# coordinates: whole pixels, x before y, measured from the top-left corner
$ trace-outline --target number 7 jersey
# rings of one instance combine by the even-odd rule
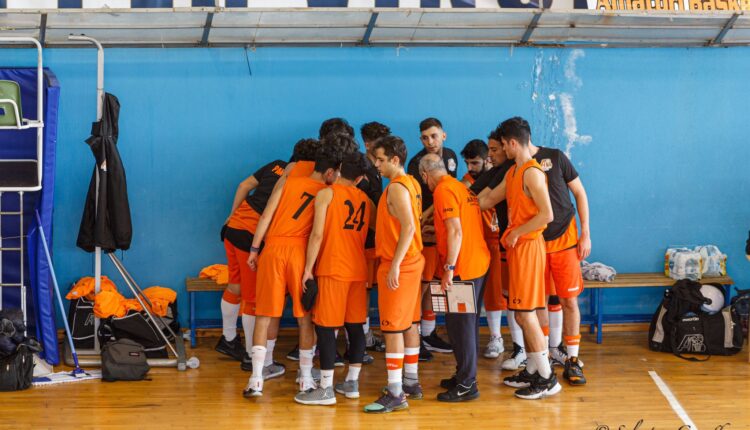
[[[314,213],[314,199],[318,192],[327,186],[324,182],[317,181],[309,177],[288,177],[284,185],[280,200],[266,236],[266,243],[286,238],[303,238],[305,246],[312,229]]]
[[[341,281],[367,281],[367,265],[365,257],[365,244],[371,212],[370,201],[367,195],[356,187],[337,184],[329,186],[333,192],[333,196],[327,210],[324,231],[316,271],[316,276],[328,276]]]

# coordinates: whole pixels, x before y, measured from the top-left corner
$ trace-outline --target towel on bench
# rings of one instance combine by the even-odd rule
[[[616,278],[616,270],[612,267],[603,264],[598,262],[590,263],[586,261],[582,261],[581,266],[583,278],[586,280],[594,281],[611,282]]]

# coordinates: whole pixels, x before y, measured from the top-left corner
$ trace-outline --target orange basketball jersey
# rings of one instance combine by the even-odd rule
[[[532,198],[526,195],[524,191],[524,185],[523,178],[526,171],[531,168],[536,168],[543,172],[540,165],[534,158],[524,163],[519,169],[517,164],[513,165],[507,172],[505,177],[506,185],[506,197],[508,204],[509,225],[503,236],[504,238],[512,229],[517,228],[526,223],[539,213],[539,210]],[[526,234],[519,238],[519,241],[534,239],[540,236],[546,227],[546,224],[538,229]]]
[[[484,228],[484,236],[486,240],[499,240],[499,229],[498,220],[494,207],[486,210],[482,211],[482,216]],[[470,183],[470,185],[475,183],[475,179],[468,173],[461,179]]]
[[[248,231],[254,234],[256,230],[260,216],[244,199],[229,219],[227,226],[231,228]]]
[[[485,242],[482,227],[482,215],[477,198],[465,185],[449,175],[445,175],[438,182],[433,192],[434,216],[438,253],[442,264],[446,264],[447,248],[447,230],[445,226],[445,220],[451,218],[458,218],[460,222],[462,233],[461,245],[455,267],[454,274],[465,280],[480,278],[486,274],[490,263],[490,253]]]
[[[324,233],[317,264],[316,275],[330,277],[342,281],[365,281],[367,277],[367,265],[364,252],[367,233],[369,227],[370,209],[369,199],[364,192],[353,186],[334,184],[330,186],[333,193],[333,197],[327,209]]]
[[[387,201],[388,192],[392,186],[404,186],[408,191],[410,197],[415,228],[415,232],[404,259],[404,261],[421,253],[423,247],[422,243],[420,219],[422,211],[420,186],[416,179],[410,175],[403,175],[391,181],[384,191],[378,203],[376,226],[376,255],[381,258],[388,261],[393,260],[394,255],[400,234],[401,225],[397,218],[389,213]]]
[[[305,240],[309,237],[312,228],[314,213],[314,198],[320,190],[326,187],[325,183],[306,177],[289,177],[285,183],[279,203],[266,236],[267,245],[274,239],[293,238],[301,238]]]
[[[313,161],[297,161],[292,168],[287,177],[308,177],[312,174],[314,170],[315,162]]]

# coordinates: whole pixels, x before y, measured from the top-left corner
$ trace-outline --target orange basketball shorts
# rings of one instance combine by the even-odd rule
[[[556,295],[562,298],[571,298],[579,296],[583,290],[583,281],[581,268],[576,246],[568,249],[546,254],[545,278],[546,290],[548,295]]]
[[[354,323],[364,324],[367,316],[366,300],[367,290],[363,281],[345,281],[337,280],[332,277],[318,277],[317,281],[318,287],[318,295],[312,311],[312,319],[317,326],[334,328],[341,327],[346,323]]]
[[[249,253],[238,248],[231,244],[228,240],[224,240],[224,244],[227,260],[230,284],[236,284],[240,285],[241,297],[241,312],[245,315],[255,315],[256,311],[256,281],[257,273],[249,268],[247,261]]]
[[[508,309],[515,311],[530,311],[546,308],[545,285],[545,273],[546,251],[543,237],[539,237],[531,240],[519,241],[514,248],[507,249],[507,254],[509,277],[509,284]]]
[[[285,300],[285,295],[288,293],[292,301],[294,318],[303,317],[306,313],[301,303],[302,288],[301,283],[306,256],[306,240],[281,243],[267,243],[258,260],[258,265],[256,295],[256,314],[261,316],[276,317],[282,317]]]
[[[408,330],[413,323],[419,322],[421,315],[421,276],[423,272],[425,261],[422,255],[418,254],[415,256],[404,260],[400,266],[399,281],[399,287],[395,290],[390,289],[387,284],[387,279],[391,266],[391,261],[381,260],[377,273],[378,285],[378,301],[381,332],[396,333]]]

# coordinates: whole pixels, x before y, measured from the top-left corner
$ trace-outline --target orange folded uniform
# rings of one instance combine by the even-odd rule
[[[66,296],[66,300],[73,300],[84,297],[87,300],[91,301],[95,299],[95,278],[91,277],[84,277],[79,279]],[[106,276],[101,276],[100,291],[117,291],[115,284]]]
[[[152,286],[143,291],[144,295],[148,298],[152,305],[150,311],[155,314],[162,317],[166,316],[168,311],[169,305],[175,301],[177,297],[177,293],[175,291],[168,288],[156,286]]]
[[[218,264],[213,265],[203,268],[200,272],[199,277],[205,279],[211,279],[217,282],[217,284],[223,285],[228,283],[229,279],[228,265]]]
[[[121,317],[125,316],[132,305],[119,293],[116,291],[103,291],[95,296],[93,311],[95,316],[99,319],[108,318],[112,316]]]

